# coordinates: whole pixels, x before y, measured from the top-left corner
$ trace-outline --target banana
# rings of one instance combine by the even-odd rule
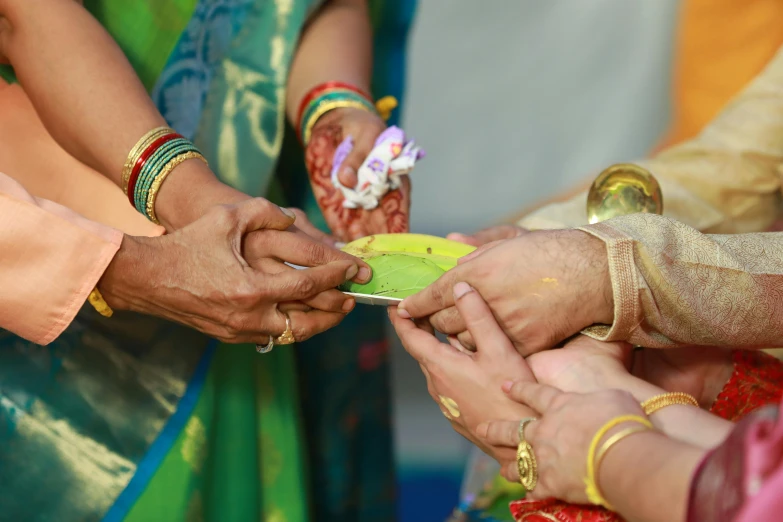
[[[368,283],[363,285],[351,282],[346,283],[339,288],[343,291],[389,297],[404,298],[414,294],[432,283],[448,270],[456,266],[458,259],[472,252],[475,247],[433,236],[418,234],[377,234],[354,241],[343,247],[343,251],[366,261],[373,270],[373,279]]]

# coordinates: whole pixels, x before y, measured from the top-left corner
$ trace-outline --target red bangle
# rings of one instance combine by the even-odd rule
[[[137,160],[133,168],[129,177],[127,196],[131,204],[135,207],[134,198],[135,187],[138,177],[146,162],[161,146],[168,142],[178,138],[184,138],[179,134],[175,133],[171,133],[160,137],[155,140],[144,150]]]
[[[298,128],[301,123],[301,119],[306,108],[311,102],[325,91],[333,89],[341,89],[351,91],[365,98],[372,104],[374,104],[372,96],[364,91],[350,84],[338,81],[329,81],[316,86],[308,92],[301,102],[299,108],[296,123]]]

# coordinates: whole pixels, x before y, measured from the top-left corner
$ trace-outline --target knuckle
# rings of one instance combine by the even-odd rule
[[[300,277],[295,281],[294,286],[294,291],[299,295],[305,295],[309,296],[315,293],[317,285],[315,280],[311,277]]]

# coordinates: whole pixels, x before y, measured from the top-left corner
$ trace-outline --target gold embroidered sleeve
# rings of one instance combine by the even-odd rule
[[[777,217],[781,198],[780,166],[783,162],[783,48],[759,76],[694,139],[665,150],[652,159],[638,163],[655,175],[663,190],[664,214],[704,232],[725,234],[762,231],[767,229]],[[586,191],[569,200],[544,207],[522,219],[518,225],[532,229],[543,229],[576,227],[586,224]]]
[[[606,242],[615,304],[615,323],[610,326],[595,326],[584,332],[600,340],[625,340],[637,345],[662,348],[694,344],[751,348],[783,347],[783,233],[765,233],[722,235],[708,235],[677,221],[657,215],[635,214],[579,228]]]

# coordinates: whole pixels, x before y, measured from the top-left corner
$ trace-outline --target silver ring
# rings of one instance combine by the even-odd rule
[[[270,334],[269,339],[269,341],[267,345],[261,345],[257,344],[256,349],[257,353],[261,354],[265,354],[271,352],[274,346],[275,346],[274,339]]]

